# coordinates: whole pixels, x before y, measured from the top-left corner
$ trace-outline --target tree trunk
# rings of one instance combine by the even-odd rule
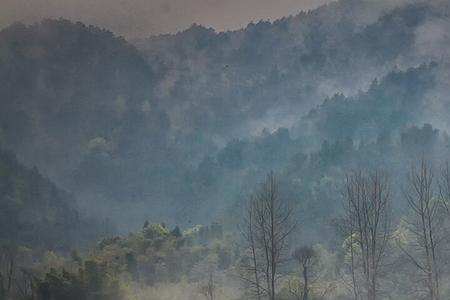
[[[303,288],[303,300],[308,300],[309,295],[308,278],[308,269],[306,265],[304,265],[303,270],[304,287]]]

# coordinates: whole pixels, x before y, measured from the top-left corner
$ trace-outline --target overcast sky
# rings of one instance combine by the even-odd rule
[[[306,10],[314,8],[331,0],[0,0],[0,27],[2,28],[16,21],[22,21],[28,23],[49,17],[54,18],[62,17],[108,28],[117,34],[129,37],[143,37],[153,34],[175,32],[186,28],[193,23],[197,23],[214,28],[219,31],[244,27],[251,21],[256,21],[262,19],[275,19],[284,16],[297,13],[301,10]]]

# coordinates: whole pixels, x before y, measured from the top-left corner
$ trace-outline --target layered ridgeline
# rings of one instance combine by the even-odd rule
[[[334,156],[347,155],[347,146],[356,151],[374,151],[376,143],[391,143],[396,155],[406,158],[409,151],[421,154],[423,145],[415,140],[430,135],[444,144],[448,113],[446,80],[448,56],[443,50],[450,40],[447,19],[448,7],[440,2],[401,1],[397,2],[344,0],[271,23],[262,21],[235,32],[218,33],[198,25],[173,35],[163,35],[130,43],[105,30],[63,20],[48,20],[29,26],[16,24],[0,31],[0,94],[2,105],[0,116],[0,139],[5,147],[15,152],[20,160],[30,165],[37,165],[44,174],[78,196],[84,206],[101,215],[108,215],[122,225],[135,228],[148,218],[156,218],[183,224],[209,222],[204,215],[214,219],[248,195],[250,184],[259,181],[264,173],[271,169],[295,176],[285,182],[292,195],[302,192],[302,203],[325,203],[322,186],[338,167],[343,169],[358,162],[356,154],[343,161]],[[318,191],[303,191],[310,180],[316,180]],[[379,151],[379,161],[389,160],[389,151]],[[310,169],[318,173],[310,178]]]
[[[82,249],[93,244],[101,237],[111,234],[112,227],[105,222],[101,222],[95,218],[88,217],[80,213],[76,208],[75,198],[68,193],[58,188],[49,180],[43,177],[36,168],[27,168],[18,162],[13,154],[6,151],[0,151],[0,244],[2,248],[5,244],[25,247],[33,249],[37,255],[49,250],[61,253],[68,253],[76,249]]]
[[[396,67],[403,69],[443,58],[433,48],[438,40],[445,40],[441,33],[430,34],[432,30],[443,30],[446,17],[445,6],[433,3],[409,4],[405,1],[397,3],[398,8],[386,1],[379,1],[375,5],[372,1],[346,0],[323,6],[313,11],[281,19],[273,23],[261,21],[238,31],[219,33],[197,25],[175,35],[163,35],[135,42],[151,64],[166,73],[157,95],[168,108],[172,128],[180,133],[201,132],[208,131],[221,137],[234,137],[260,131],[263,126],[273,130],[281,126],[289,126],[298,118],[335,93],[354,94],[361,90],[367,90],[374,79],[382,77]]]
[[[240,205],[248,199],[248,195],[266,173],[274,169],[279,175],[284,199],[295,203],[299,219],[306,228],[304,234],[310,237],[323,238],[325,233],[329,231],[330,221],[341,213],[340,199],[342,183],[347,173],[358,168],[382,170],[388,174],[395,183],[392,187],[392,192],[395,198],[393,209],[401,215],[400,211],[406,204],[401,197],[406,173],[409,167],[423,157],[441,163],[449,159],[450,140],[446,131],[437,129],[428,123],[414,124],[430,105],[426,100],[426,94],[436,86],[432,75],[437,66],[429,65],[390,73],[380,81],[374,81],[368,91],[349,97],[335,95],[305,116],[290,129],[281,128],[272,133],[266,131],[256,137],[231,141],[215,155],[205,157],[186,182],[191,185],[191,190],[197,191],[200,205],[193,207],[191,213],[210,214],[212,209],[203,203],[214,203],[217,214],[234,203],[226,218],[240,210]],[[236,221],[231,217],[232,225]]]
[[[89,205],[89,198],[117,200],[143,199],[141,186],[157,188],[161,182],[151,183],[151,174],[160,173],[158,167],[170,153],[165,146],[168,125],[163,112],[159,113],[151,98],[154,74],[137,50],[122,39],[105,30],[63,20],[46,20],[30,26],[15,24],[0,31],[0,92],[2,104],[0,115],[0,134],[3,145],[16,153],[20,159],[29,165],[37,165],[42,172],[71,191],[83,195]],[[134,185],[134,180],[129,174],[146,177]]]

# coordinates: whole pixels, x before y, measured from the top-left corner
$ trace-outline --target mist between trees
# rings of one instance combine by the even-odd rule
[[[447,163],[435,169],[423,158],[410,167],[400,194],[391,192],[398,189],[389,175],[382,170],[358,169],[349,172],[342,178],[341,193],[336,195],[336,200],[341,202],[342,209],[339,217],[329,221],[329,229],[336,237],[336,241],[311,244],[296,233],[309,226],[297,217],[296,204],[286,200],[280,188],[280,182],[275,173],[269,173],[264,181],[256,186],[237,219],[239,224],[232,230],[216,222],[208,226],[198,225],[183,231],[177,226],[171,230],[164,224],[151,224],[146,221],[141,231],[124,236],[103,239],[93,248],[80,252],[37,252],[13,242],[3,241],[0,248],[0,300],[28,300],[139,299],[219,299],[298,300],[341,299],[369,300],[382,299],[448,299],[450,293],[448,283],[449,275],[448,269],[450,238],[450,169]],[[406,208],[403,215],[395,216],[392,209],[392,201],[400,197]]]

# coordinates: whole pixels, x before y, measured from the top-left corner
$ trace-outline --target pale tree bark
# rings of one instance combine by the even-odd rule
[[[414,239],[414,245],[408,249],[399,243],[400,248],[420,271],[425,275],[426,281],[427,298],[431,300],[440,300],[438,261],[437,253],[439,240],[439,230],[440,226],[438,213],[439,203],[435,197],[433,189],[434,178],[432,170],[423,158],[419,167],[413,167],[408,177],[409,184],[409,188],[405,195],[410,208],[413,214],[413,218],[407,222],[409,231]]]
[[[243,235],[250,249],[252,265],[249,269],[253,275],[251,279],[244,279],[256,287],[257,294],[255,294],[259,300],[264,296],[271,300],[275,300],[277,283],[279,274],[277,273],[279,265],[285,260],[286,253],[288,245],[288,237],[295,227],[292,221],[292,211],[279,195],[279,187],[276,176],[271,172],[267,177],[265,181],[251,199],[248,209],[247,217],[245,223]]]
[[[363,299],[374,300],[377,298],[378,290],[378,283],[380,276],[380,269],[386,253],[386,249],[390,236],[390,228],[389,205],[390,198],[388,181],[386,176],[378,172],[367,174],[357,171],[348,175],[345,182],[344,201],[344,207],[345,215],[341,222],[340,228],[343,232],[349,245],[351,281],[353,296],[355,300]],[[358,280],[361,273],[362,280]]]
[[[245,249],[249,262],[243,266],[243,273],[240,277],[245,280],[246,284],[250,285],[252,297],[258,300],[262,299],[264,293],[263,288],[260,281],[260,266],[258,256],[262,255],[257,247],[256,242],[255,225],[254,218],[254,209],[253,204],[255,199],[252,197],[248,206],[246,209],[246,214],[243,219],[241,230],[241,234],[244,240],[245,244]]]

